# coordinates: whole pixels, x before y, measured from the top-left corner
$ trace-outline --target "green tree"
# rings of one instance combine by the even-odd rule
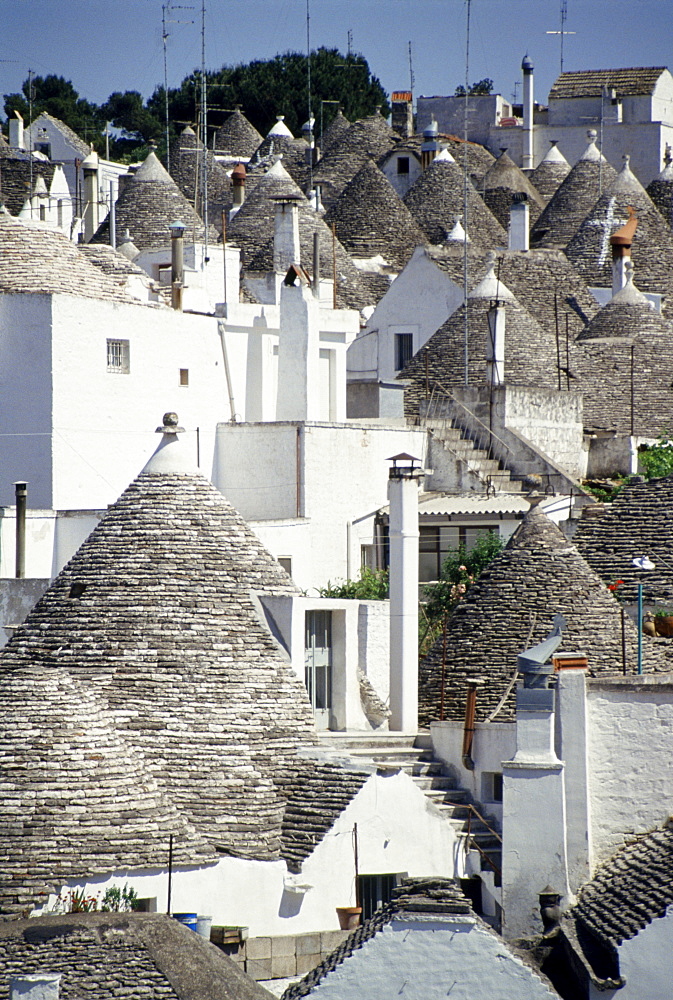
[[[485,78],[472,84],[469,89],[469,95],[487,95],[491,94],[494,86],[493,81],[489,78]],[[454,92],[454,96],[460,96],[464,97],[466,92],[464,85],[459,85]]]
[[[101,135],[105,128],[105,116],[98,106],[79,96],[71,81],[53,74],[45,76],[34,76],[23,81],[21,92],[4,95],[4,111],[7,116],[12,116],[15,110],[21,114],[26,124],[30,124],[31,109],[33,121],[40,113],[45,112],[61,120],[72,129],[85,141],[94,145],[98,152],[105,148]]]
[[[639,463],[648,479],[663,477],[673,474],[673,440],[666,434],[660,437],[656,445],[644,447],[639,454]]]

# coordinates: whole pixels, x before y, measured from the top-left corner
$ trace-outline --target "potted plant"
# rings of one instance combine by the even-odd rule
[[[663,605],[654,609],[654,626],[657,635],[668,637],[673,637],[673,606],[669,605]]]
[[[358,927],[361,921],[362,907],[358,905],[345,907],[337,907],[336,910],[341,930],[353,930]],[[355,880],[354,881],[355,888],[356,904],[359,904],[359,861],[358,838],[357,824],[355,822],[352,833],[352,838],[354,857]]]

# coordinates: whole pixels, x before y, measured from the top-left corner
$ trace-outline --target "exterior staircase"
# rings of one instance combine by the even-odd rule
[[[434,420],[426,418],[423,423],[432,433],[434,440],[441,444],[442,448],[451,454],[457,462],[461,463],[467,472],[472,474],[487,488],[494,492],[517,493],[522,492],[523,486],[520,478],[514,478],[511,472],[491,456],[491,452],[469,436],[467,431],[456,425],[451,426],[446,420]]]
[[[433,756],[429,734],[420,733],[417,737],[394,733],[344,733],[332,731],[319,733],[321,743],[336,750],[338,756],[373,765],[380,771],[405,771],[453,827],[458,838],[464,842],[465,851],[476,850],[480,856],[482,870],[492,872],[495,884],[499,886],[502,858],[500,835],[479,815],[466,790],[460,788],[447,767]]]

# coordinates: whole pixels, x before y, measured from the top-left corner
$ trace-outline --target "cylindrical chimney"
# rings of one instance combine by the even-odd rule
[[[239,208],[244,203],[245,198],[246,169],[244,163],[238,163],[232,172],[231,176],[233,188],[233,205]]]
[[[522,170],[532,170],[534,165],[533,160],[533,121],[534,109],[533,64],[527,54],[522,61],[523,79],[523,137]]]
[[[16,516],[16,570],[15,575],[17,579],[25,577],[25,543],[26,521],[27,487],[27,482],[21,481],[14,482],[15,490]]]
[[[116,250],[116,194],[114,181],[110,179],[109,186],[109,203],[110,207],[109,214],[109,229],[110,245]]]
[[[99,169],[98,156],[93,149],[82,162],[84,193],[84,241],[88,242],[97,230],[99,222],[99,200],[98,181]]]
[[[389,729],[414,734],[418,727],[418,589],[419,571],[418,478],[423,471],[413,465],[420,460],[402,453],[392,458],[393,466],[390,471],[389,486],[390,521],[389,528],[390,552],[390,702],[391,716],[389,722]]]
[[[184,252],[183,239],[186,226],[181,221],[176,221],[169,226],[171,234],[171,273],[172,307],[177,310],[182,311],[182,298],[184,275]]]
[[[313,293],[316,298],[320,298],[320,254],[319,233],[314,231],[313,238],[313,270],[312,287]]]

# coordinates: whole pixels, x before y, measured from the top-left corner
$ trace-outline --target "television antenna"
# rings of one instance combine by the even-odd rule
[[[546,31],[546,34],[551,35],[560,35],[560,72],[563,73],[564,65],[564,37],[567,35],[575,35],[576,31],[568,31],[565,29],[565,25],[567,18],[567,0],[561,0],[560,16],[561,20],[561,26],[560,30],[552,30]]]
[[[412,52],[412,44],[410,40],[408,43],[408,57],[409,61],[410,83],[410,90],[413,96],[414,87],[415,83],[415,78],[413,69]]]
[[[171,0],[166,0],[166,3],[162,7],[162,32],[164,71],[165,125],[166,153],[167,169],[170,174],[170,153],[169,130],[169,109],[168,86],[167,53],[167,41],[170,35],[166,25],[170,23],[181,24],[193,24],[193,21],[183,21],[169,17],[174,10],[193,10],[193,7],[182,6],[178,5],[171,6]]]

